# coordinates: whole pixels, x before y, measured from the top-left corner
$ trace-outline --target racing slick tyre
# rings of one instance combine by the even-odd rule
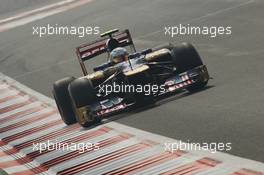
[[[67,77],[57,81],[53,84],[53,90],[52,92],[58,109],[62,119],[64,122],[64,123],[68,125],[76,123],[76,120],[74,110],[72,105],[70,96],[68,91],[68,87],[71,82],[76,78],[72,77]]]
[[[172,57],[173,61],[177,68],[179,73],[185,72],[196,67],[203,65],[202,59],[201,58],[196,50],[192,44],[188,43],[183,43],[179,46],[177,46],[173,48],[172,53]],[[197,82],[191,85],[186,88],[189,92],[194,92],[199,90],[203,88],[207,85],[208,81],[204,81],[206,82]]]
[[[101,122],[101,118],[97,117],[94,117],[91,113],[90,108],[92,104],[97,102],[98,100],[97,96],[96,95],[96,91],[93,86],[92,81],[86,78],[78,78],[80,79],[76,79],[70,84],[68,89],[72,100],[73,105],[75,109],[76,115],[76,119],[80,125],[84,127],[88,127],[96,124]]]

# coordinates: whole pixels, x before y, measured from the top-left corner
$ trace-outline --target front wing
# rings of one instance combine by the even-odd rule
[[[207,82],[209,79],[209,75],[207,69],[205,65],[202,65],[187,71],[183,73],[176,75],[173,76],[166,80],[164,84],[165,90],[164,92],[157,94],[157,96],[160,96],[178,91],[186,88],[196,83],[203,82]],[[127,103],[126,104],[125,99],[118,97],[113,97],[99,102],[90,106],[90,115],[94,117],[103,117],[123,111],[128,108],[134,105],[136,103]]]

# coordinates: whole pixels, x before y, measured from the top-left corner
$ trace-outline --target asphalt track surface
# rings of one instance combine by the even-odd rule
[[[50,36],[41,38],[32,35],[32,27],[50,24],[56,24],[72,26],[99,26],[102,31],[114,28],[126,28],[130,29],[138,50],[157,45],[170,41],[176,43],[184,41],[192,42],[196,46],[209,70],[212,78],[206,90],[193,94],[183,93],[159,102],[156,107],[124,114],[111,118],[120,123],[187,142],[232,142],[231,154],[264,162],[264,117],[263,103],[264,105],[263,82],[264,71],[263,48],[263,15],[264,1],[260,0],[176,0],[144,0],[140,1],[124,0],[95,0],[89,4],[58,14],[0,33],[0,71],[37,91],[51,97],[51,88],[54,81],[66,76],[80,76],[81,72],[74,54],[74,48],[82,43],[95,39],[98,36],[89,36],[82,38],[71,36]],[[164,26],[174,26],[180,23],[205,26],[232,26],[232,35],[213,38],[199,35],[181,36],[171,38],[164,35]],[[103,59],[99,58],[90,62],[88,67],[102,63]],[[26,3],[17,7],[18,11],[28,8]],[[12,4],[9,8],[15,8]]]

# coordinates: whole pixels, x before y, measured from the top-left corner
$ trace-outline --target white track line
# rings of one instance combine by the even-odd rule
[[[67,4],[71,3],[72,2],[77,1],[75,0],[65,0],[60,2],[59,2],[44,6],[44,7],[39,8],[25,12],[22,13],[11,17],[9,17],[5,19],[0,20],[0,24],[9,22],[15,20],[31,15],[53,8]]]
[[[58,3],[56,3],[49,5],[33,10],[19,14],[15,16],[0,20],[0,32],[2,32],[16,27],[21,26],[34,21],[42,19],[49,16],[63,12],[86,4],[92,2],[92,0],[65,0]]]

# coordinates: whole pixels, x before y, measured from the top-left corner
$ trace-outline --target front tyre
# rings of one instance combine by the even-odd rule
[[[74,80],[69,86],[69,90],[72,101],[75,108],[76,114],[76,118],[79,124],[84,127],[88,127],[96,124],[101,122],[101,118],[95,117],[91,112],[91,105],[97,102],[98,100],[97,96],[96,95],[96,91],[93,86],[91,80],[90,80],[86,78],[81,78]]]
[[[177,72],[180,73],[182,73],[195,68],[199,66],[203,65],[202,59],[193,45],[189,43],[183,43],[179,46],[174,47],[172,51],[172,55],[173,61],[178,70]],[[189,92],[193,92],[198,91],[206,86],[208,82],[208,80],[203,81],[202,79],[201,81],[197,81],[197,82],[191,85],[186,88]]]
[[[67,77],[57,81],[53,84],[53,91],[52,91],[57,107],[62,119],[63,120],[65,124],[70,125],[76,123],[76,121],[74,109],[72,105],[71,99],[68,91],[68,87],[71,82],[76,78],[72,77]]]

